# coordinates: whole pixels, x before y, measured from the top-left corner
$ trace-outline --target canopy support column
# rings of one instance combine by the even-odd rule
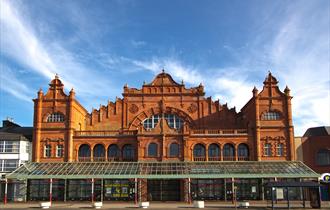
[[[235,195],[234,192],[234,186],[235,188],[234,183],[234,178],[231,178],[232,183],[231,181],[232,191],[232,203],[234,204]]]
[[[137,185],[138,183],[137,178],[135,178],[134,181],[134,196],[135,204],[139,203],[138,202],[138,193],[137,195],[138,191],[138,186]]]
[[[287,201],[287,208],[290,209],[290,202],[289,195],[289,191],[288,187],[286,187],[286,191]]]
[[[64,202],[66,202],[67,194],[67,179],[64,179]]]
[[[92,186],[91,193],[91,200],[93,204],[94,201],[94,178],[92,178],[91,181]]]
[[[191,204],[192,203],[191,194],[191,180],[192,179],[188,178],[188,203]]]
[[[50,186],[49,193],[49,202],[52,202],[52,191],[53,179],[52,178],[49,180],[50,182],[49,188]]]
[[[8,185],[8,181],[9,180],[5,179],[5,186],[4,199],[4,205],[8,204],[7,203],[7,197]]]
[[[101,202],[103,202],[103,198],[104,186],[104,180],[102,177],[101,182],[101,193],[100,198],[101,196]]]

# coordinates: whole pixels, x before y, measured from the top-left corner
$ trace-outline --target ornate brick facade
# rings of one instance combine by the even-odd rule
[[[277,81],[270,72],[264,82],[263,90],[259,93],[257,89],[253,89],[251,98],[239,112],[218,101],[212,101],[211,97],[205,97],[203,84],[192,88],[186,88],[184,84],[175,82],[170,75],[163,71],[150,83],[146,83],[139,89],[124,86],[123,98],[117,98],[115,102],[110,102],[106,105],[102,105],[98,110],[94,109],[90,113],[76,100],[74,89],[67,95],[64,91],[64,86],[57,75],[51,82],[46,95],[40,90],[37,97],[34,101],[34,134],[33,143],[34,147],[33,158],[35,162],[113,161],[145,161],[149,160],[166,161],[201,161],[250,160],[294,160],[294,148],[290,90],[286,87],[283,93],[278,89]]]

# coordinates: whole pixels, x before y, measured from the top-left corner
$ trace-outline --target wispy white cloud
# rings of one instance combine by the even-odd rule
[[[156,74],[158,74],[159,73],[162,68],[176,78],[182,80],[187,83],[190,84],[196,85],[203,81],[203,77],[201,75],[199,70],[191,66],[186,65],[182,64],[179,60],[172,58],[154,58],[150,61],[146,61],[132,60],[132,63],[137,66],[143,69],[145,69],[151,71]]]
[[[9,67],[3,64],[0,65],[1,70],[0,75],[0,90],[2,90],[26,102],[32,103],[32,96],[29,90],[29,88],[18,79],[13,72]],[[4,100],[6,99],[1,99]]]
[[[85,65],[79,60],[77,60],[73,53],[66,49],[54,39],[54,42],[46,42],[36,36],[32,27],[27,20],[29,19],[22,16],[16,8],[7,1],[2,1],[1,12],[1,49],[2,53],[19,63],[25,66],[32,71],[37,73],[47,78],[52,79],[57,72],[68,89],[74,87],[80,95],[83,95],[87,97],[92,94],[97,94],[101,97],[106,97],[106,93],[101,90],[111,87],[110,81],[91,68]],[[22,85],[25,81],[21,81]]]

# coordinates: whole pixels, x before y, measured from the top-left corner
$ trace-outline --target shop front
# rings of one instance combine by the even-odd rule
[[[194,200],[216,200],[229,201],[234,199],[241,200],[260,200],[271,198],[272,192],[263,185],[278,180],[285,183],[298,180],[302,183],[306,180],[317,180],[318,175],[301,162],[286,161],[280,162],[256,162],[251,161],[247,162],[123,162],[89,163],[29,163],[21,167],[6,177],[8,183],[19,180],[26,182],[26,201],[41,201],[45,200],[60,201],[130,201],[134,202],[145,201],[183,201],[190,202]],[[284,194],[294,200],[299,200],[301,196],[300,188],[287,188],[290,192]],[[79,173],[70,173],[73,171],[79,171]]]

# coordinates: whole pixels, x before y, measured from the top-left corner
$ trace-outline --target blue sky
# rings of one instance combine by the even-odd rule
[[[46,92],[50,80],[58,73],[65,86],[67,92],[73,87],[79,100],[90,112],[92,107],[97,108],[109,100],[114,101],[116,96],[121,97],[122,89],[126,82],[131,87],[141,87],[143,81],[149,81],[164,68],[178,81],[184,80],[186,86],[196,86],[203,82],[207,95],[238,110],[251,98],[254,85],[261,91],[263,81],[269,70],[278,78],[281,91],[288,84],[293,96],[293,114],[296,135],[302,135],[308,127],[326,125],[330,125],[330,63],[330,28],[330,1],[322,0],[242,1],[162,0],[156,1],[148,0],[138,1],[120,0],[114,1],[88,0],[56,1],[26,0],[22,1],[10,0],[1,0],[1,26],[0,118],[5,119],[8,115],[21,125],[31,126],[33,118],[33,99],[40,87]]]

